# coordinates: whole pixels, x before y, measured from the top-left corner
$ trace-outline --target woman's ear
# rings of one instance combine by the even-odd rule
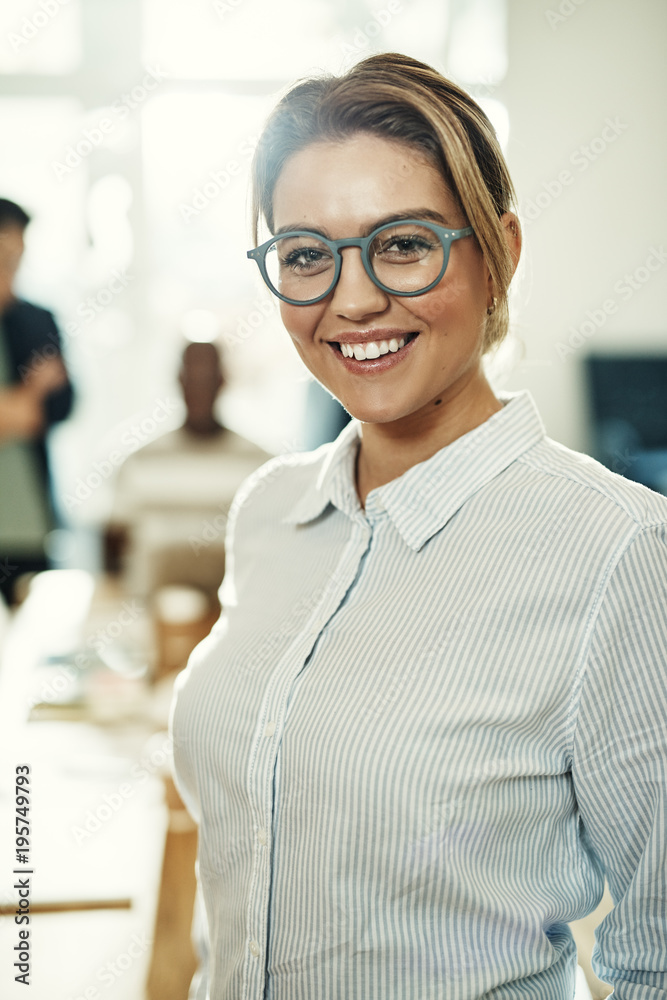
[[[506,212],[500,218],[501,225],[503,226],[504,237],[511,256],[512,264],[512,276],[515,272],[520,258],[522,243],[522,236],[520,224],[517,216],[511,212]],[[487,311],[491,314],[495,308],[496,304],[496,299],[494,295],[494,284],[490,272],[488,272],[488,296]]]
[[[517,216],[512,212],[506,212],[500,217],[500,221],[503,226],[505,239],[513,261],[513,271],[515,271],[518,264],[521,252],[522,242],[522,236],[520,224]]]

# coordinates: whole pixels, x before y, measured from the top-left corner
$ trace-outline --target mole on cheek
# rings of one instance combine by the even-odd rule
[[[442,400],[440,399],[439,399],[434,402],[434,405],[438,405],[441,404]]]

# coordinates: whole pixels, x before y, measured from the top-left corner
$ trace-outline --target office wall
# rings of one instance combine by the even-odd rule
[[[506,102],[510,117],[510,138],[507,153],[525,223],[524,261],[515,302],[516,333],[523,342],[525,355],[500,381],[509,390],[526,387],[533,393],[551,436],[576,449],[589,448],[581,358],[589,351],[646,349],[667,352],[667,226],[667,136],[665,102],[667,91],[667,4],[660,0],[550,0],[508,0],[509,72],[494,96]]]

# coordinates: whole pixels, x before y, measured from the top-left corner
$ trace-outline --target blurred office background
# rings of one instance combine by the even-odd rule
[[[513,293],[513,335],[488,365],[498,389],[532,391],[551,437],[600,458],[616,471],[667,492],[667,340],[665,319],[667,204],[663,192],[667,163],[665,119],[667,6],[658,0],[326,0],[6,0],[0,12],[0,197],[14,199],[33,215],[18,284],[22,296],[55,311],[76,396],[74,414],[50,435],[54,490],[63,525],[49,543],[56,565],[101,577],[103,529],[111,514],[118,461],[182,423],[184,411],[176,375],[184,341],[213,341],[223,352],[229,382],[218,403],[220,421],[269,454],[311,447],[321,432],[310,381],[245,250],[250,246],[248,176],[252,150],[265,116],[289,81],[322,69],[338,72],[373,51],[400,50],[431,63],[466,87],[482,104],[497,127],[517,190],[525,237],[523,260]],[[162,632],[145,637],[142,619],[114,588],[89,593],[85,576],[68,577],[73,597],[59,609],[71,627],[99,637],[103,663],[123,679],[114,685],[99,675],[85,696],[43,697],[29,696],[32,715],[47,727],[75,719],[77,731],[45,729],[43,746],[71,746],[87,796],[65,824],[60,854],[89,875],[66,899],[56,886],[50,902],[62,907],[34,924],[53,963],[36,976],[35,999],[99,995],[134,1000],[146,994],[174,1000],[183,990],[171,972],[165,985],[144,936],[148,932],[168,969],[168,932],[191,902],[176,873],[192,866],[193,831],[164,773],[166,688],[158,705],[131,685],[142,673],[133,669],[133,641],[162,642],[163,672],[178,664],[179,629],[189,617],[173,591],[164,598]],[[96,884],[107,850],[132,857],[132,832],[148,830],[141,903],[133,902],[134,867],[125,865],[128,886]],[[67,944],[81,934],[107,941],[82,972]],[[47,651],[53,678],[72,651],[71,636],[58,634]],[[55,599],[48,587],[35,595],[22,627],[30,631]],[[579,987],[601,997],[605,989],[591,978]],[[592,928],[579,928],[584,953]],[[105,956],[118,962],[105,976]],[[137,760],[148,777],[136,777]]]
[[[514,0],[399,0],[365,3],[180,0],[54,0],[46,13],[28,0],[10,0],[0,14],[0,83],[0,192],[24,205],[34,217],[19,283],[22,294],[57,311],[78,399],[74,416],[52,435],[56,489],[64,517],[75,527],[97,529],[109,512],[113,475],[88,492],[81,486],[114,449],[125,453],[151,435],[134,431],[160,401],[179,399],[174,377],[183,333],[195,339],[217,339],[226,349],[231,384],[221,403],[227,423],[273,453],[311,445],[304,415],[309,381],[244,250],[249,246],[247,177],[254,142],[266,113],[289,80],[323,68],[336,72],[374,50],[398,48],[434,64],[466,86],[486,106],[500,134],[518,192],[527,243],[515,291],[514,337],[492,363],[498,387],[527,388],[534,394],[551,436],[574,448],[591,451],[596,447],[585,359],[590,353],[660,353],[666,347],[662,303],[666,273],[659,255],[667,214],[662,189],[667,153],[662,101],[667,10],[656,0],[631,6],[618,0],[567,0],[527,4]],[[176,408],[159,424],[156,434],[180,421]]]

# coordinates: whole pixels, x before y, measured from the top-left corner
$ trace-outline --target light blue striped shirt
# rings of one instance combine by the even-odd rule
[[[333,443],[310,453],[274,458],[246,481],[236,497],[228,526],[223,615],[179,679],[172,724],[178,785],[200,825],[199,877],[208,923],[208,944],[197,997],[223,1000],[571,1000],[577,954],[567,923],[592,911],[602,896],[605,875],[616,906],[598,929],[594,965],[620,1000],[663,1000],[667,995],[667,500],[547,438],[531,397],[525,393],[501,396],[505,406],[486,422],[369,495],[363,511],[353,483],[360,424],[353,420]]]

